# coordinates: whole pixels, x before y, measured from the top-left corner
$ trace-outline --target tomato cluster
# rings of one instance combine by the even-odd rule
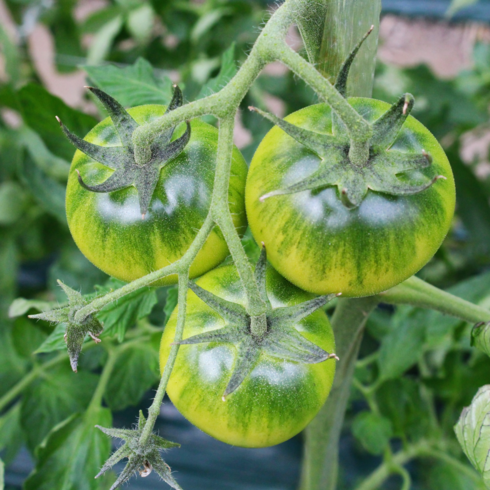
[[[264,328],[259,335],[252,327],[257,318],[248,315],[245,291],[234,266],[217,267],[228,254],[225,238],[217,229],[211,234],[190,269],[191,277],[205,275],[189,288],[184,336],[168,385],[168,394],[181,413],[208,434],[236,446],[259,447],[280,443],[301,431],[321,408],[332,386],[335,369],[334,336],[323,306],[337,293],[350,297],[375,295],[400,283],[421,269],[438,249],[450,227],[455,203],[455,190],[450,164],[438,142],[425,127],[409,115],[414,101],[408,93],[391,106],[375,99],[353,98],[347,102],[368,122],[373,134],[362,161],[351,156],[353,141],[344,123],[325,103],[307,107],[282,120],[263,113],[277,125],[262,139],[248,171],[239,150],[233,149],[229,195],[230,211],[239,234],[245,230],[248,221],[256,242],[265,245],[272,268],[268,266],[264,249],[255,271],[256,282],[267,311],[260,319]],[[197,120],[164,132],[149,148],[151,159],[142,167],[135,162],[131,136],[137,126],[150,122],[182,104],[182,95],[177,87],[169,107],[150,105],[127,110],[99,89],[91,89],[111,115],[97,126],[82,140],[61,125],[65,133],[78,149],[72,162],[67,191],[67,215],[71,233],[85,256],[108,274],[129,282],[180,259],[192,243],[210,208],[217,152],[217,129]],[[165,367],[175,335],[178,314],[176,309],[168,321],[161,343],[161,369]],[[343,66],[336,88],[345,97],[346,78],[356,50]],[[175,282],[175,276],[159,281],[156,286]]]

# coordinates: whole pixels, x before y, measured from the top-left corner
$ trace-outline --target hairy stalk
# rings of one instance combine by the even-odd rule
[[[363,166],[368,161],[369,155],[369,141],[372,136],[372,129],[368,123],[340,94],[316,69],[313,65],[309,64],[306,60],[284,43],[276,47],[275,57],[308,83],[324,101],[328,103],[344,123],[348,129],[351,142],[349,157],[352,163],[359,166]]]
[[[337,365],[334,383],[327,401],[318,414],[305,431],[306,438],[300,489],[305,490],[334,490],[336,486],[338,466],[338,444],[350,391],[351,384],[366,321],[370,313],[380,301],[377,296],[359,299],[346,299],[340,300],[333,316],[332,321],[336,342],[336,352],[340,359]]]
[[[87,316],[94,312],[132,292],[148,286],[159,279],[177,273],[188,271],[198,253],[206,241],[214,226],[210,211],[194,241],[184,255],[176,262],[166,267],[142,277],[114,291],[94,300],[90,303],[78,311],[75,317],[76,320],[81,321]]]
[[[439,311],[444,314],[456,317],[471,323],[486,322],[490,321],[490,311],[486,309],[462,299],[454,296],[433,286],[414,276],[404,282],[385,292],[380,294],[382,302],[390,304],[408,304],[416,307],[427,308]]]
[[[266,306],[264,302],[261,298],[251,265],[234,226],[227,199],[228,193],[229,179],[222,179],[216,182],[212,205],[213,214],[213,218],[220,228],[224,236],[245,289],[247,297],[247,311],[252,317],[262,315],[266,310]],[[220,120],[217,162],[224,174],[229,175],[231,166],[231,161],[233,146],[234,116],[229,118]]]
[[[177,343],[182,340],[183,333],[185,322],[187,303],[187,292],[189,280],[189,276],[188,272],[179,274],[178,291],[178,315],[176,331],[174,340],[174,344],[171,349],[168,360],[161,378],[159,384],[155,397],[148,411],[148,416],[139,442],[143,446],[148,443],[158,416],[160,412],[160,409],[169,379],[180,347]]]

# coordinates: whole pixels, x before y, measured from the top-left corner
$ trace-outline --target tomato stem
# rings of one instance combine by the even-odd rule
[[[377,296],[358,299],[340,299],[331,321],[336,341],[336,353],[340,359],[337,366],[334,382],[331,392],[326,402],[316,417],[305,430],[305,446],[300,489],[305,490],[335,490],[337,481],[338,461],[338,443],[350,392],[350,388],[366,321],[371,311],[375,308],[379,301]]]
[[[175,363],[180,345],[177,343],[182,340],[185,322],[187,303],[187,293],[189,281],[189,272],[187,271],[179,274],[178,285],[178,315],[176,331],[173,345],[170,351],[169,357],[160,380],[158,388],[151,406],[148,411],[148,416],[139,441],[141,446],[145,446],[148,442],[152,434],[153,428],[160,412],[160,408],[164,397],[169,379]]]
[[[485,308],[469,302],[437,288],[427,283],[415,276],[413,276],[404,282],[385,292],[380,294],[380,298],[382,302],[390,304],[406,304],[423,308],[429,308],[451,316],[456,317],[471,323],[486,322],[490,321],[490,311]]]

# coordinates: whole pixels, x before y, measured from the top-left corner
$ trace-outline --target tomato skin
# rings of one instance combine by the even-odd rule
[[[236,391],[231,394],[223,401],[222,396],[229,381],[236,356],[235,345],[223,343],[203,343],[190,345],[181,345],[167,388],[167,393],[176,407],[189,421],[208,434],[228,444],[245,447],[265,447],[281,443],[299,433],[312,419],[324,403],[332,386],[335,370],[335,360],[328,360],[318,364],[305,364],[285,361],[262,353],[250,376],[246,378]],[[223,266],[210,272],[197,281],[198,285],[227,300],[245,305],[245,297],[235,266]],[[189,291],[184,339],[197,334],[224,327],[225,323],[221,316],[199,299],[193,292]],[[289,283],[270,267],[267,273],[267,291],[273,308],[293,305],[311,299],[312,295],[302,291]],[[325,312],[318,310],[300,322],[295,328],[308,339],[330,353],[335,351],[333,332]],[[160,349],[160,365],[163,372],[175,334],[177,315],[177,308],[172,314],[165,328]]]
[[[146,217],[142,221],[137,191],[132,187],[109,193],[93,193],[81,187],[75,170],[79,170],[85,182],[92,185],[105,181],[113,171],[77,150],[71,164],[66,197],[66,209],[69,228],[78,247],[92,263],[113,277],[129,282],[177,261],[189,247],[206,218],[211,200],[215,171],[218,133],[216,128],[198,120],[193,120],[191,138],[184,151],[163,168]],[[243,233],[247,226],[244,204],[244,191],[247,169],[246,163],[238,149],[234,148],[229,193],[230,210],[239,233]],[[228,254],[228,248],[219,230],[215,228],[194,261],[190,271],[191,277],[198,276],[219,265]],[[85,138],[89,142],[104,146],[117,146],[121,144],[111,120],[107,118],[92,129]],[[158,105],[146,105],[127,110],[139,124],[147,123],[163,115],[166,107]],[[153,284],[157,286],[177,283],[177,275],[171,275]],[[183,127],[176,131],[174,139],[183,134]]]
[[[342,293],[344,297],[358,297],[376,294],[395,286],[413,275],[427,263],[440,246],[450,227],[455,207],[455,188],[451,167],[443,150],[431,133],[420,123],[410,115],[392,149],[420,154],[423,148],[431,154],[434,163],[427,171],[446,176],[418,195],[396,197],[370,191],[359,207],[349,210],[341,203],[336,187],[272,197],[260,203],[259,198],[266,193],[295,183],[316,170],[320,160],[315,154],[275,127],[265,137],[256,151],[249,170],[246,191],[246,207],[250,227],[256,242],[266,244],[269,262],[285,277],[298,287],[317,294]],[[332,134],[331,109],[323,103],[300,110],[285,119],[291,123],[318,132]],[[351,98],[348,102],[369,121],[374,121],[391,106],[387,103],[371,99]]]

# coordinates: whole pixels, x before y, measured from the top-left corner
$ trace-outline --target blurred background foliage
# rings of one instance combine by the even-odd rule
[[[131,0],[3,0],[0,42],[3,64],[0,75],[0,454],[6,463],[7,485],[21,484],[26,475],[15,476],[11,468],[19,468],[19,450],[28,463],[21,468],[26,472],[37,466],[23,485],[26,489],[55,488],[61,474],[46,471],[54,463],[68,471],[79,461],[75,450],[68,461],[52,448],[70,449],[68,440],[76,433],[82,446],[99,448],[102,455],[85,461],[88,476],[109,450],[107,442],[98,441],[71,414],[86,411],[107,356],[103,346],[85,347],[75,384],[63,351],[62,333],[46,323],[30,321],[24,314],[64,300],[57,279],[86,294],[97,294],[122,286],[91,265],[80,253],[69,235],[64,212],[64,190],[73,149],[60,132],[55,115],[77,134],[84,135],[105,113],[82,85],[97,85],[127,106],[169,102],[172,81],[180,84],[188,101],[217,91],[231,78],[249,50],[267,16],[268,2],[259,0],[153,1]],[[380,462],[380,455],[407,453],[421,440],[439,441],[431,453],[408,466],[413,483],[411,488],[457,490],[483,488],[462,455],[452,431],[463,406],[468,405],[479,387],[490,382],[490,359],[470,348],[469,325],[434,312],[380,306],[369,320],[341,447],[342,488],[355,489]],[[414,115],[430,128],[448,152],[457,183],[457,210],[453,227],[442,248],[419,276],[468,300],[490,307],[490,167],[489,158],[490,51],[488,27],[472,25],[472,59],[452,78],[439,78],[428,65],[407,67],[379,61],[376,73],[374,97],[391,102],[405,91],[416,95]],[[177,301],[174,287],[140,292],[99,312],[105,323],[104,344],[120,346],[133,339],[107,386],[103,403],[123,426],[133,424],[136,408],[148,406],[148,390],[158,381],[158,343],[165,321]],[[235,138],[248,162],[270,124],[245,108],[252,104],[283,115],[316,102],[315,94],[299,80],[275,64],[261,76],[244,101]],[[184,450],[174,462],[184,479],[201,488],[256,488],[238,469],[225,476],[221,458],[230,458],[223,446],[193,430],[171,410],[163,413],[167,429],[178,442],[185,442],[201,451]],[[255,474],[257,488],[296,488],[300,455],[299,440],[281,447],[266,467],[249,452],[231,452],[241,462],[248,459],[263,472]],[[109,481],[71,482],[72,489],[104,489]],[[194,461],[204,450],[216,470],[211,476]],[[45,38],[53,48],[35,56],[37,43]],[[394,476],[383,488],[399,488],[401,476]],[[300,48],[299,36],[291,31],[289,42]],[[459,26],[434,22],[449,33]],[[250,238],[244,239],[251,256],[256,250]],[[391,42],[382,25],[382,46]],[[472,2],[454,2],[454,11]],[[392,12],[394,2],[385,2]]]

